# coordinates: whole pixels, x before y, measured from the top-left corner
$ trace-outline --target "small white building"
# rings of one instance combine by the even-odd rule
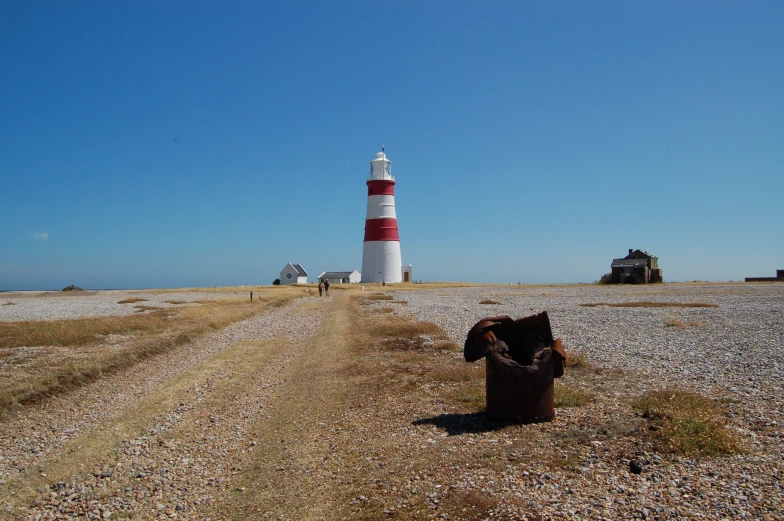
[[[346,283],[359,283],[361,280],[361,275],[359,271],[355,270],[351,272],[345,271],[336,272],[330,272],[326,271],[318,276],[318,280],[322,282],[327,278],[331,284]]]
[[[281,285],[294,284],[306,284],[308,274],[300,264],[293,264],[289,262],[280,272],[280,281]]]

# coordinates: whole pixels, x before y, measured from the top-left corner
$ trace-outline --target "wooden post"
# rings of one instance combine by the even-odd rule
[[[250,295],[250,303],[254,302],[253,301],[253,293],[251,290]]]

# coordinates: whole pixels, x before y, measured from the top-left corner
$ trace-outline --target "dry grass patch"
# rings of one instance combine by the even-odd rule
[[[114,334],[118,335],[142,332],[159,332],[169,325],[162,314],[151,314],[142,316],[127,316],[95,317],[79,319],[41,320],[10,322],[0,322],[0,348],[13,348],[25,346],[68,346],[75,347],[82,346],[92,343],[99,337]]]
[[[595,440],[610,440],[620,438],[632,437],[639,432],[641,422],[640,418],[630,417],[622,415],[612,416],[609,420],[599,423],[588,422],[568,425],[566,429],[556,433],[556,437],[561,445],[583,445]]]
[[[419,383],[442,384],[445,399],[464,409],[467,405],[475,410],[484,408],[484,366],[479,364],[469,364],[446,354],[450,352],[459,352],[463,349],[452,341],[441,327],[432,323],[415,321],[407,317],[364,313],[360,334],[367,335],[368,339],[362,343],[371,347],[373,368],[367,366],[372,361],[365,357],[364,365],[368,371],[381,371],[385,373],[416,374],[420,377]],[[386,391],[391,392],[388,379],[383,379]]]
[[[394,309],[389,307],[381,307],[383,308],[378,308],[375,310],[379,313],[390,313],[394,312]]]
[[[590,366],[586,354],[580,351],[570,351],[566,353],[566,364],[565,364],[567,368],[582,368]]]
[[[641,301],[637,302],[611,303],[602,302],[594,303],[584,303],[579,305],[583,307],[595,307],[599,306],[618,307],[632,307],[655,308],[675,307],[686,308],[715,308],[720,307],[716,304],[700,302],[690,303],[664,302]]]
[[[666,327],[671,327],[677,329],[684,329],[688,326],[689,327],[704,327],[705,323],[701,321],[695,319],[691,320],[686,320],[678,318],[669,318],[665,323]]]
[[[435,368],[431,373],[436,382],[444,383],[465,382],[484,382],[485,374],[485,368],[483,364],[476,364],[463,363],[459,364],[451,364]]]
[[[678,329],[683,329],[686,327],[686,323],[681,319],[677,318],[670,318],[665,323],[667,327],[670,327]]]
[[[61,349],[42,349],[30,357],[4,356],[7,369],[0,378],[0,412],[84,385],[103,373],[111,373],[133,365],[144,359],[173,349],[209,332],[217,330],[270,308],[280,306],[299,296],[299,292],[289,292],[251,304],[246,300],[235,299],[217,300],[201,306],[191,306],[174,309],[154,309],[150,306],[138,306],[142,312],[127,316],[93,317],[77,319],[42,321],[0,322],[0,349],[8,349],[12,352],[21,347],[54,346]],[[109,335],[129,337],[119,345],[115,344],[108,348],[102,344]]]
[[[408,351],[406,352],[397,352],[393,355],[396,362],[402,365],[411,366],[420,366],[429,360],[425,353],[412,351]]]
[[[484,381],[480,384],[476,382],[467,382],[459,385],[447,392],[446,398],[452,405],[456,405],[470,412],[480,412],[485,410],[486,404],[486,399]]]
[[[412,338],[424,335],[429,336],[446,337],[442,328],[435,324],[427,322],[415,322],[404,317],[393,317],[385,318],[383,322],[377,321],[371,325],[373,335],[384,337],[393,337]]]
[[[497,500],[485,493],[475,489],[469,489],[467,490],[455,490],[450,492],[441,502],[441,509],[452,513],[450,518],[468,521],[476,521],[493,518],[492,511],[499,506]]]
[[[389,300],[394,300],[394,297],[391,295],[380,293],[376,293],[365,296],[365,299],[374,301]]]
[[[235,302],[233,303],[247,302],[247,299],[227,298],[220,298],[216,299],[199,299],[192,302],[203,305],[216,305],[224,303],[228,303]]]
[[[488,305],[500,305],[501,303],[497,301],[486,299],[481,301],[480,300],[479,304]]]
[[[166,303],[174,305],[184,304],[188,303],[186,301],[178,300],[167,300]]]
[[[133,307],[136,309],[136,313],[140,313],[148,311],[150,311],[160,310],[164,308],[157,306],[137,305]]]
[[[128,299],[124,299],[117,302],[119,304],[126,304],[142,302],[148,301],[148,299],[142,298],[126,298]]]
[[[15,303],[9,300],[4,303],[2,304],[6,306],[12,305],[16,305]]]
[[[458,345],[450,340],[438,340],[433,343],[433,349],[440,351],[461,351],[463,348]]]
[[[665,447],[674,452],[702,456],[712,456],[740,452],[740,445],[735,436],[726,428],[724,412],[716,402],[697,394],[676,389],[666,389],[658,391],[651,391],[633,401],[632,407],[649,421],[651,434]]]
[[[556,408],[573,407],[580,407],[585,405],[592,400],[591,394],[585,391],[565,385],[557,384],[556,383],[554,391]]]

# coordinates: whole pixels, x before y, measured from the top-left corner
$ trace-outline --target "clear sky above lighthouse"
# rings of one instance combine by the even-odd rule
[[[360,270],[369,163],[383,143],[392,162],[403,263],[414,265],[414,279],[489,282],[591,282],[610,270],[610,260],[638,247],[658,256],[666,280],[738,280],[746,276],[772,276],[784,266],[784,3],[775,1],[679,2],[345,2],[9,1],[0,2],[0,289],[58,289],[70,283],[92,288],[123,288],[269,284],[288,261],[304,265],[312,279],[324,270]]]

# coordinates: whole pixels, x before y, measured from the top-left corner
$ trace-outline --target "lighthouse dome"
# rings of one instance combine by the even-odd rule
[[[381,152],[378,152],[375,157],[377,159],[386,159],[385,153]]]

